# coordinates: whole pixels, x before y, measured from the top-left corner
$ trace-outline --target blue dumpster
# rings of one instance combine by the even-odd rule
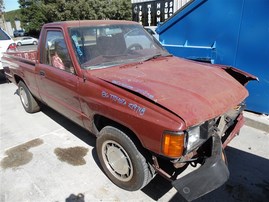
[[[247,99],[247,109],[253,111],[261,113],[269,114],[269,0],[193,0],[179,10],[169,19],[157,28],[157,32],[160,36],[160,41],[169,52],[176,56],[216,64],[222,64],[236,67],[252,74],[258,77],[259,81],[250,82],[247,87],[251,95]]]

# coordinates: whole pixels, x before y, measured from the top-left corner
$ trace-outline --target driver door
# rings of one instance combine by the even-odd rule
[[[79,78],[76,74],[74,70],[73,64],[70,58],[69,50],[66,44],[65,38],[63,33],[61,29],[57,30],[46,30],[45,42],[41,48],[43,51],[40,58],[40,63],[36,66],[37,81],[39,89],[39,93],[42,99],[46,104],[65,116],[72,120],[78,124],[83,126],[81,115],[81,110],[79,97],[78,93],[79,83]],[[57,62],[53,62],[56,54],[58,58]]]

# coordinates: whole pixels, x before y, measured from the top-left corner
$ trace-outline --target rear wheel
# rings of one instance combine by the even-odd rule
[[[37,42],[35,41],[32,43],[35,45],[37,45]]]
[[[150,164],[146,161],[145,157],[141,154],[132,140],[124,133],[116,128],[109,126],[107,126],[100,131],[100,136],[97,137],[97,142],[96,146],[97,150],[97,154],[104,171],[113,183],[122,188],[129,191],[134,191],[142,188],[150,182],[154,175],[153,171]]]
[[[18,41],[17,46],[21,46],[22,45],[20,41],[19,43]]]
[[[40,110],[40,107],[35,99],[32,95],[28,88],[25,84],[24,82],[20,81],[18,85],[18,90],[21,102],[26,112],[31,113],[32,113],[36,112]]]

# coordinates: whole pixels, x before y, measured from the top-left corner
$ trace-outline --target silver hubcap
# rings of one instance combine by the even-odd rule
[[[108,140],[103,143],[102,148],[102,156],[104,160],[106,166],[111,173],[119,180],[124,181],[128,181],[132,178],[133,174],[133,168],[130,157],[128,155],[126,151],[117,142],[110,140]]]
[[[19,91],[21,100],[23,105],[27,108],[29,107],[28,98],[27,100],[27,95],[23,87],[20,87]]]

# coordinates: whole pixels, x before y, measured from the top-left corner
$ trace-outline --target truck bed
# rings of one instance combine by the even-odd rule
[[[4,53],[3,57],[6,59],[11,58],[25,62],[30,63],[28,62],[32,63],[36,63],[37,57],[37,51],[17,51],[15,52],[8,52]]]

